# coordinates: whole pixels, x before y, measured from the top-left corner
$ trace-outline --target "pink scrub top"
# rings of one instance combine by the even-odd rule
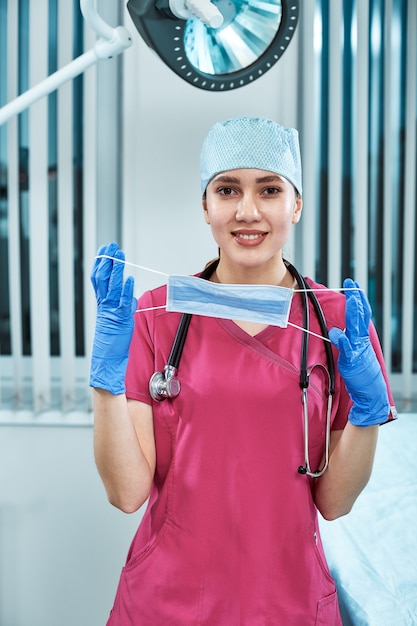
[[[137,313],[126,379],[127,397],[153,405],[156,448],[156,470],[148,505],[131,546],[107,626],[341,626],[335,585],[324,557],[312,491],[314,480],[296,471],[304,462],[303,416],[299,380],[302,331],[289,326],[285,329],[269,326],[253,338],[231,321],[193,315],[178,372],[182,390],[176,399],[153,402],[147,389],[153,371],[162,371],[167,362],[181,315],[160,310]],[[314,368],[310,381],[309,397],[310,461],[314,469],[320,465],[324,450],[328,379],[322,368]],[[328,291],[317,293],[329,327],[344,327],[345,296]],[[337,372],[331,429],[344,429],[351,403]],[[308,365],[326,364],[323,341],[310,335]],[[141,296],[139,309],[166,304],[166,288],[162,287]],[[301,296],[294,294],[289,321],[302,326]],[[370,330],[375,350],[386,372],[374,327]],[[322,335],[313,309],[309,312],[311,330]]]

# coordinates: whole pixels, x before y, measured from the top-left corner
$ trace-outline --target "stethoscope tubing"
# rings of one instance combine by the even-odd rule
[[[299,381],[303,408],[304,426],[304,447],[305,465],[298,468],[298,473],[307,475],[314,478],[318,478],[326,471],[329,461],[330,433],[330,425],[332,406],[332,401],[335,390],[335,371],[333,355],[324,314],[316,295],[312,292],[308,283],[290,262],[284,261],[288,270],[296,281],[299,287],[302,300],[303,328],[308,331],[310,327],[310,322],[308,300],[312,303],[322,333],[327,363],[327,371],[329,382],[326,416],[325,459],[323,467],[315,471],[311,470],[309,454],[308,392],[310,373],[308,369],[308,357],[309,333],[303,331],[300,365],[300,377]],[[183,313],[180,320],[168,360],[163,372],[155,372],[148,383],[151,396],[155,401],[159,401],[176,397],[180,391],[180,385],[177,375],[179,365],[192,316],[188,313]],[[220,259],[216,259],[206,267],[200,275],[202,279],[208,280],[218,266]]]
[[[303,300],[303,328],[309,330],[310,326],[309,319],[309,314],[308,299],[310,299],[315,311],[323,338],[324,345],[330,380],[330,394],[334,396],[335,388],[335,371],[333,355],[326,322],[324,314],[320,304],[315,294],[311,289],[310,286],[304,278],[291,263],[285,261],[287,268],[295,280],[302,291],[301,293]],[[300,371],[300,386],[303,388],[308,385],[307,359],[309,335],[308,332],[303,332],[303,342]]]
[[[323,475],[327,468],[329,463],[330,433],[331,414],[335,389],[335,372],[333,356],[331,345],[329,341],[328,330],[323,311],[319,302],[315,294],[311,291],[307,282],[299,273],[293,265],[287,262],[286,263],[287,268],[296,281],[301,290],[301,295],[303,299],[303,325],[304,329],[309,330],[310,326],[309,319],[309,314],[308,299],[310,299],[318,319],[325,349],[328,370],[327,371],[329,382],[326,416],[325,449],[325,458],[323,467],[315,471],[311,469],[309,453],[309,430],[308,407],[308,394],[309,378],[312,370],[308,371],[307,366],[308,345],[309,337],[307,332],[303,332],[300,371],[300,384],[302,395],[304,426],[304,447],[305,465],[298,468],[298,472],[314,478],[318,478]]]
[[[149,388],[150,394],[153,400],[158,402],[170,398],[176,397],[180,392],[181,388],[177,373],[189,327],[191,321],[192,315],[188,313],[183,313],[180,320],[167,363],[164,368],[164,372],[155,372],[152,376],[149,382]],[[199,278],[208,280],[218,266],[220,259],[217,259],[205,267]]]

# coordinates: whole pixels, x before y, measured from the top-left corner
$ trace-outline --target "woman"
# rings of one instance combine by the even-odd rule
[[[101,249],[91,276],[99,304],[90,383],[95,389],[95,452],[97,465],[111,503],[125,512],[134,512],[149,498],[148,506],[130,549],[108,625],[115,626],[139,625],[154,626],[276,626],[341,625],[335,586],[326,564],[317,523],[317,510],[328,520],[348,513],[370,477],[380,423],[389,421],[391,399],[383,359],[366,298],[351,280],[345,296],[324,289],[316,293],[330,330],[336,367],[331,422],[329,461],[326,470],[310,476],[305,465],[303,406],[300,385],[300,355],[303,335],[303,296],[294,268],[283,259],[283,249],[293,225],[300,220],[302,208],[301,166],[297,132],[263,118],[237,118],[216,124],[205,139],[201,156],[201,179],[204,215],[219,249],[219,259],[204,272],[212,283],[243,285],[272,285],[294,289],[287,328],[262,323],[197,315],[192,316],[179,368],[182,389],[178,396],[155,402],[149,392],[151,374],[165,368],[181,314],[165,311],[166,286],[143,294],[134,318],[133,278],[123,281],[123,254],[115,243]],[[308,457],[312,470],[325,468],[325,428],[329,381],[325,345],[316,312],[309,300],[310,332],[308,354],[309,390]],[[312,289],[321,287],[309,279]]]

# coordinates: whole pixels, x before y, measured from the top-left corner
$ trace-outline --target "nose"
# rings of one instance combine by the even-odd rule
[[[257,205],[255,198],[251,195],[244,194],[241,198],[237,206],[236,215],[236,220],[246,222],[259,221],[262,217],[261,213]]]

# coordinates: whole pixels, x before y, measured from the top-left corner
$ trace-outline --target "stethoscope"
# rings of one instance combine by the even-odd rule
[[[291,263],[285,261],[286,266],[298,285],[302,302],[303,328],[308,331],[310,324],[308,299],[312,304],[319,322],[326,354],[327,369],[321,364],[314,365],[308,370],[307,365],[309,333],[303,331],[300,370],[300,383],[304,423],[304,445],[305,465],[298,467],[298,473],[303,474],[316,478],[320,477],[327,469],[329,462],[330,432],[332,406],[335,389],[335,373],[333,355],[327,327],[324,315],[318,299],[305,280]],[[328,390],[325,435],[325,455],[323,467],[315,471],[311,470],[309,452],[308,388],[312,371],[319,366],[328,376]],[[177,373],[188,330],[192,315],[188,313],[183,313],[178,327],[167,363],[163,372],[155,372],[150,379],[149,388],[151,397],[156,401],[160,401],[178,396],[181,388]],[[217,268],[220,259],[216,259],[206,267],[200,275],[202,279],[208,280]]]

